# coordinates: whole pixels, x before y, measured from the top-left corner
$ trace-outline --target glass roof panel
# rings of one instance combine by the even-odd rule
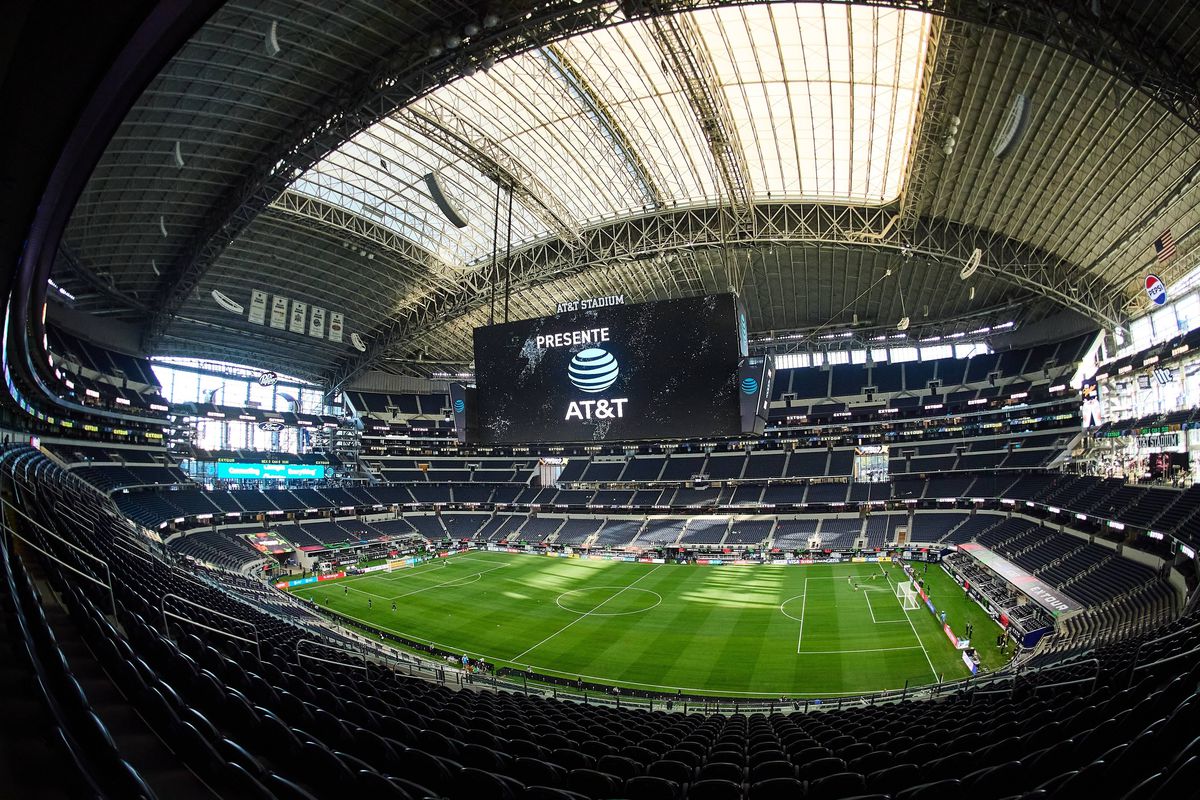
[[[292,189],[337,204],[384,225],[453,266],[475,265],[489,258],[495,185],[478,161],[463,157],[462,142],[451,145],[410,122],[413,112],[455,121],[454,129],[487,153],[499,154],[531,177],[530,193],[542,203],[515,202],[513,242],[519,245],[558,235],[546,209],[571,229],[644,213],[658,203],[669,207],[718,203],[722,193],[712,155],[680,79],[658,47],[648,23],[635,22],[600,30],[516,57],[442,87],[361,134],[294,182]],[[866,7],[800,3],[760,5],[689,12],[679,21],[694,28],[712,70],[715,94],[726,103],[746,163],[752,199],[871,204],[893,202],[901,192],[908,160],[931,21],[926,15]],[[435,168],[471,217],[468,229],[455,229],[437,210],[423,184],[422,177]]]
[[[450,267],[462,267],[476,262],[491,253],[496,183],[449,151],[446,147],[404,123],[401,118],[391,118],[363,131],[293,183],[292,190],[335,204],[398,233]],[[464,230],[454,227],[438,209],[427,191],[424,176],[435,170],[443,187],[465,214],[469,224]],[[543,237],[547,230],[518,199],[513,205],[513,239],[527,241]],[[502,198],[501,216],[507,214],[506,200]]]
[[[754,196],[843,203],[882,204],[899,197],[910,148],[931,21],[926,15],[866,7],[800,3],[760,5],[696,12],[694,16],[736,124],[750,172]]]
[[[715,202],[719,196],[712,156],[695,115],[676,80],[665,71],[663,58],[645,24],[628,24],[571,39],[562,45],[563,52],[588,75],[593,77],[591,87],[618,123],[663,201],[681,203]]]

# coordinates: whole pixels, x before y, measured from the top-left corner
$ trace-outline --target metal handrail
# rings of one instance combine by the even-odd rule
[[[230,638],[249,643],[255,645],[257,656],[261,662],[261,646],[257,629],[253,623],[210,608],[202,604],[173,593],[166,593],[160,601],[160,611],[163,617],[163,623],[166,634],[170,636],[170,628],[167,620],[168,616],[226,636]],[[232,633],[167,610],[167,600],[171,598],[204,610],[221,617],[243,624],[250,628],[253,633],[254,639],[249,639]]]
[[[1131,668],[1127,687],[1132,685],[1134,673],[1140,666],[1140,657],[1143,647],[1148,644],[1156,644],[1173,638],[1181,634],[1194,629],[1200,626],[1200,622],[1197,622],[1157,638],[1148,640],[1143,640],[1139,642],[1134,654],[1133,664]],[[1157,662],[1149,662],[1152,664]]]
[[[116,605],[111,580],[111,574],[107,572],[107,564],[101,562],[105,567],[109,579],[107,583],[67,563],[60,558],[20,534],[8,525],[6,521],[0,518],[0,529],[63,567],[108,590],[113,617],[116,618]]]
[[[84,518],[78,511],[65,505],[61,502],[54,502],[53,507],[55,512],[60,514],[65,513],[71,516],[77,524],[83,524],[88,533],[94,533],[95,529],[95,525],[93,520]]]
[[[107,589],[110,596],[110,605],[113,617],[117,617],[115,598],[112,583],[111,569],[105,560],[72,543],[22,510],[6,500],[0,499],[0,527],[10,535],[20,540],[43,555],[73,572]],[[65,544],[73,550],[98,563],[105,571],[106,582],[99,579],[66,562],[60,557],[22,535],[8,524],[4,510],[12,510],[45,533]]]
[[[367,667],[363,655],[347,648],[313,639],[301,638],[295,644],[297,660],[297,666],[303,667],[302,658],[307,657],[313,660],[359,669],[366,671]],[[365,663],[356,664],[337,661],[303,653],[300,648],[302,644],[307,644],[349,654]]]

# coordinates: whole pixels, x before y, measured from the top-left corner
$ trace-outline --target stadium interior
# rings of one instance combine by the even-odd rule
[[[1200,796],[1200,5],[1185,0],[768,2],[764,0],[138,0],[61,6],[14,0],[0,35],[2,364],[0,472],[0,795],[13,798],[523,800],[984,800],[1094,797],[1158,800]]]

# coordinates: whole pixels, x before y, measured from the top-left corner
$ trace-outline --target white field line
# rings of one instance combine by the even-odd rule
[[[922,645],[914,645],[914,646],[862,649],[819,651],[803,651],[799,653],[807,655],[812,654],[845,654],[898,651],[902,651],[922,649]]]
[[[500,564],[489,569],[480,571],[466,575],[459,576],[437,584],[417,589],[388,598],[390,600],[395,600],[412,595],[452,584],[456,584],[473,577],[477,577],[490,572],[505,568],[509,564]]]
[[[903,609],[903,605],[901,603],[901,609],[913,632],[925,656],[935,682],[939,681],[937,672],[919,634],[916,630],[909,615],[908,611]],[[889,583],[892,580],[880,562],[879,566],[881,571],[888,576]],[[899,597],[896,602],[900,603]],[[919,605],[917,610],[921,609]]]
[[[877,620],[873,610],[873,605],[870,600],[870,594],[864,591],[864,596],[867,602],[868,608],[870,612],[872,620],[874,624],[903,624],[905,620],[887,620],[881,621]],[[866,587],[879,591],[886,591],[875,587]]]
[[[803,632],[803,628],[808,590],[808,578],[805,578],[804,591],[802,602],[802,608],[800,614],[800,628],[798,636],[797,647],[796,651],[799,655]]]
[[[699,688],[647,683],[571,672],[570,675],[607,684],[673,691],[678,690],[699,695],[709,695],[727,697],[745,697],[766,700],[793,693],[796,697],[856,697],[878,692],[899,691],[902,687],[887,688],[842,692],[751,692],[713,688]],[[411,639],[456,652],[462,652],[495,663],[505,662],[501,657],[424,638],[377,623],[371,623],[378,628]],[[567,676],[568,674],[554,667],[534,664],[524,664],[524,668],[553,675]]]
[[[526,654],[537,648],[584,619],[621,594],[625,591],[651,575],[664,565],[660,563],[648,572],[610,596],[587,612],[581,615],[547,637],[508,660],[515,663]]]

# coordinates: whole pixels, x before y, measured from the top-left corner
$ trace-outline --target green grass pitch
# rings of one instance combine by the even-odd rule
[[[394,633],[504,666],[515,666],[549,674],[648,690],[753,697],[821,697],[874,692],[967,677],[969,673],[937,622],[923,605],[905,613],[885,572],[895,580],[903,573],[889,563],[783,566],[702,566],[554,558],[502,553],[473,552],[403,570],[351,577],[293,589],[296,595]],[[985,668],[995,669],[1004,662],[994,643],[1000,628],[935,564],[926,573],[931,598],[958,633],[970,620]]]

